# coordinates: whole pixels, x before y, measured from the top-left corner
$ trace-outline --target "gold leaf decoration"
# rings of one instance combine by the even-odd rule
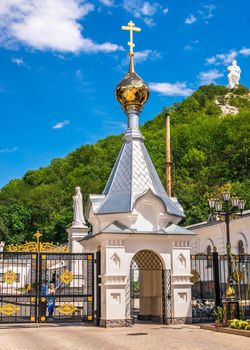
[[[74,314],[77,310],[78,312],[78,308],[71,304],[63,304],[59,306],[55,309],[60,313],[62,313],[66,315],[69,315]]]
[[[194,283],[198,282],[200,278],[200,273],[199,275],[198,271],[194,270],[191,271],[192,277],[190,279],[191,282]]]
[[[242,281],[244,277],[244,273],[243,272],[239,270],[235,270],[232,274],[232,276],[233,280],[237,283],[241,283],[239,282]]]
[[[73,274],[70,271],[66,270],[61,274],[60,278],[61,282],[65,283],[66,284],[70,284],[74,278]]]
[[[3,280],[9,284],[10,284],[14,283],[17,279],[17,277],[16,273],[10,270],[9,270],[3,274]]]
[[[1,313],[7,316],[10,316],[16,313],[20,310],[20,307],[17,306],[12,304],[6,304],[1,307],[0,308],[0,313]]]
[[[38,247],[36,242],[27,242],[23,244],[13,244],[9,245],[6,247],[6,251],[11,252],[36,252],[38,251]],[[46,252],[65,253],[70,251],[68,246],[58,246],[48,242],[40,242],[39,247],[40,248],[39,251],[44,252]]]
[[[67,246],[59,246],[49,242],[41,242],[40,239],[43,235],[38,231],[33,235],[36,238],[36,242],[27,242],[27,241],[23,244],[13,244],[9,245],[6,247],[6,251],[11,252],[55,252],[60,253],[65,252],[69,252],[69,247]],[[32,255],[32,259],[36,259],[36,255]]]

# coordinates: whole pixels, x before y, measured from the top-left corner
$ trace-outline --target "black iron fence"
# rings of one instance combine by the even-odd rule
[[[207,322],[213,321],[213,312],[215,307],[221,305],[226,299],[226,294],[228,283],[229,269],[232,269],[233,288],[235,292],[235,300],[239,301],[240,313],[240,318],[250,318],[250,255],[245,254],[241,255],[232,255],[229,259],[227,255],[221,255],[219,256],[217,252],[213,252],[211,255],[203,254],[191,255],[191,266],[192,274],[191,281],[193,282],[192,291],[192,301],[193,321],[198,322],[202,321]]]
[[[50,322],[81,322],[85,321],[94,322],[94,254],[88,254],[54,253],[37,252],[33,253],[19,252],[0,252],[0,323]]]

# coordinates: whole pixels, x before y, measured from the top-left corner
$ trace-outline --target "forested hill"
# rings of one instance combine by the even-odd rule
[[[221,86],[210,85],[202,87],[190,97],[168,109],[171,115],[171,139],[172,155],[175,171],[175,183],[176,195],[184,207],[186,215],[183,225],[194,223],[207,219],[208,213],[208,206],[207,199],[223,185],[228,186],[235,194],[246,197],[248,209],[250,202],[250,101],[249,90],[242,86],[231,92],[225,87]],[[85,204],[89,193],[101,193],[104,187],[120,149],[122,142],[122,135],[106,137],[93,145],[84,145],[62,159],[54,159],[48,167],[29,171],[20,179],[10,181],[0,192],[0,239],[9,242],[21,242],[31,239],[33,233],[38,229],[44,233],[44,239],[56,242],[66,241],[66,228],[72,222],[72,196],[75,186],[81,186]],[[162,112],[153,119],[144,124],[141,129],[145,138],[145,142],[154,164],[163,182],[165,183],[165,116]],[[227,109],[231,106],[238,108],[240,113],[234,115],[223,115],[221,109],[224,105]]]

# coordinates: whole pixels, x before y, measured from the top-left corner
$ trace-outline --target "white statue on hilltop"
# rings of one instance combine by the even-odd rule
[[[74,211],[72,227],[81,227],[86,226],[85,220],[83,214],[82,195],[80,186],[75,188],[75,193],[73,197],[73,205]]]
[[[237,64],[237,62],[238,61],[234,60],[232,61],[232,65],[227,68],[228,72],[229,70],[228,79],[230,89],[232,89],[237,85],[239,84],[240,77],[241,73],[241,69],[240,68]]]

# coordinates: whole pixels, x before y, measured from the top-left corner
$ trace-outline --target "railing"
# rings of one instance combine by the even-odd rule
[[[211,255],[201,254],[191,255],[191,268],[192,274],[191,281],[193,282],[192,291],[193,317],[196,321],[200,318],[201,303],[206,305],[213,302],[215,306],[221,305],[226,299],[227,281],[229,274],[228,267],[229,269],[228,259],[228,255],[221,255],[219,256],[217,252],[213,252]],[[235,300],[239,300],[240,312],[240,317],[245,319],[250,317],[250,255],[246,254],[241,255],[232,255],[230,260],[233,282],[233,287],[235,291]],[[211,322],[211,314],[209,314],[202,312],[202,317],[200,321]],[[197,310],[197,303],[199,307]]]

